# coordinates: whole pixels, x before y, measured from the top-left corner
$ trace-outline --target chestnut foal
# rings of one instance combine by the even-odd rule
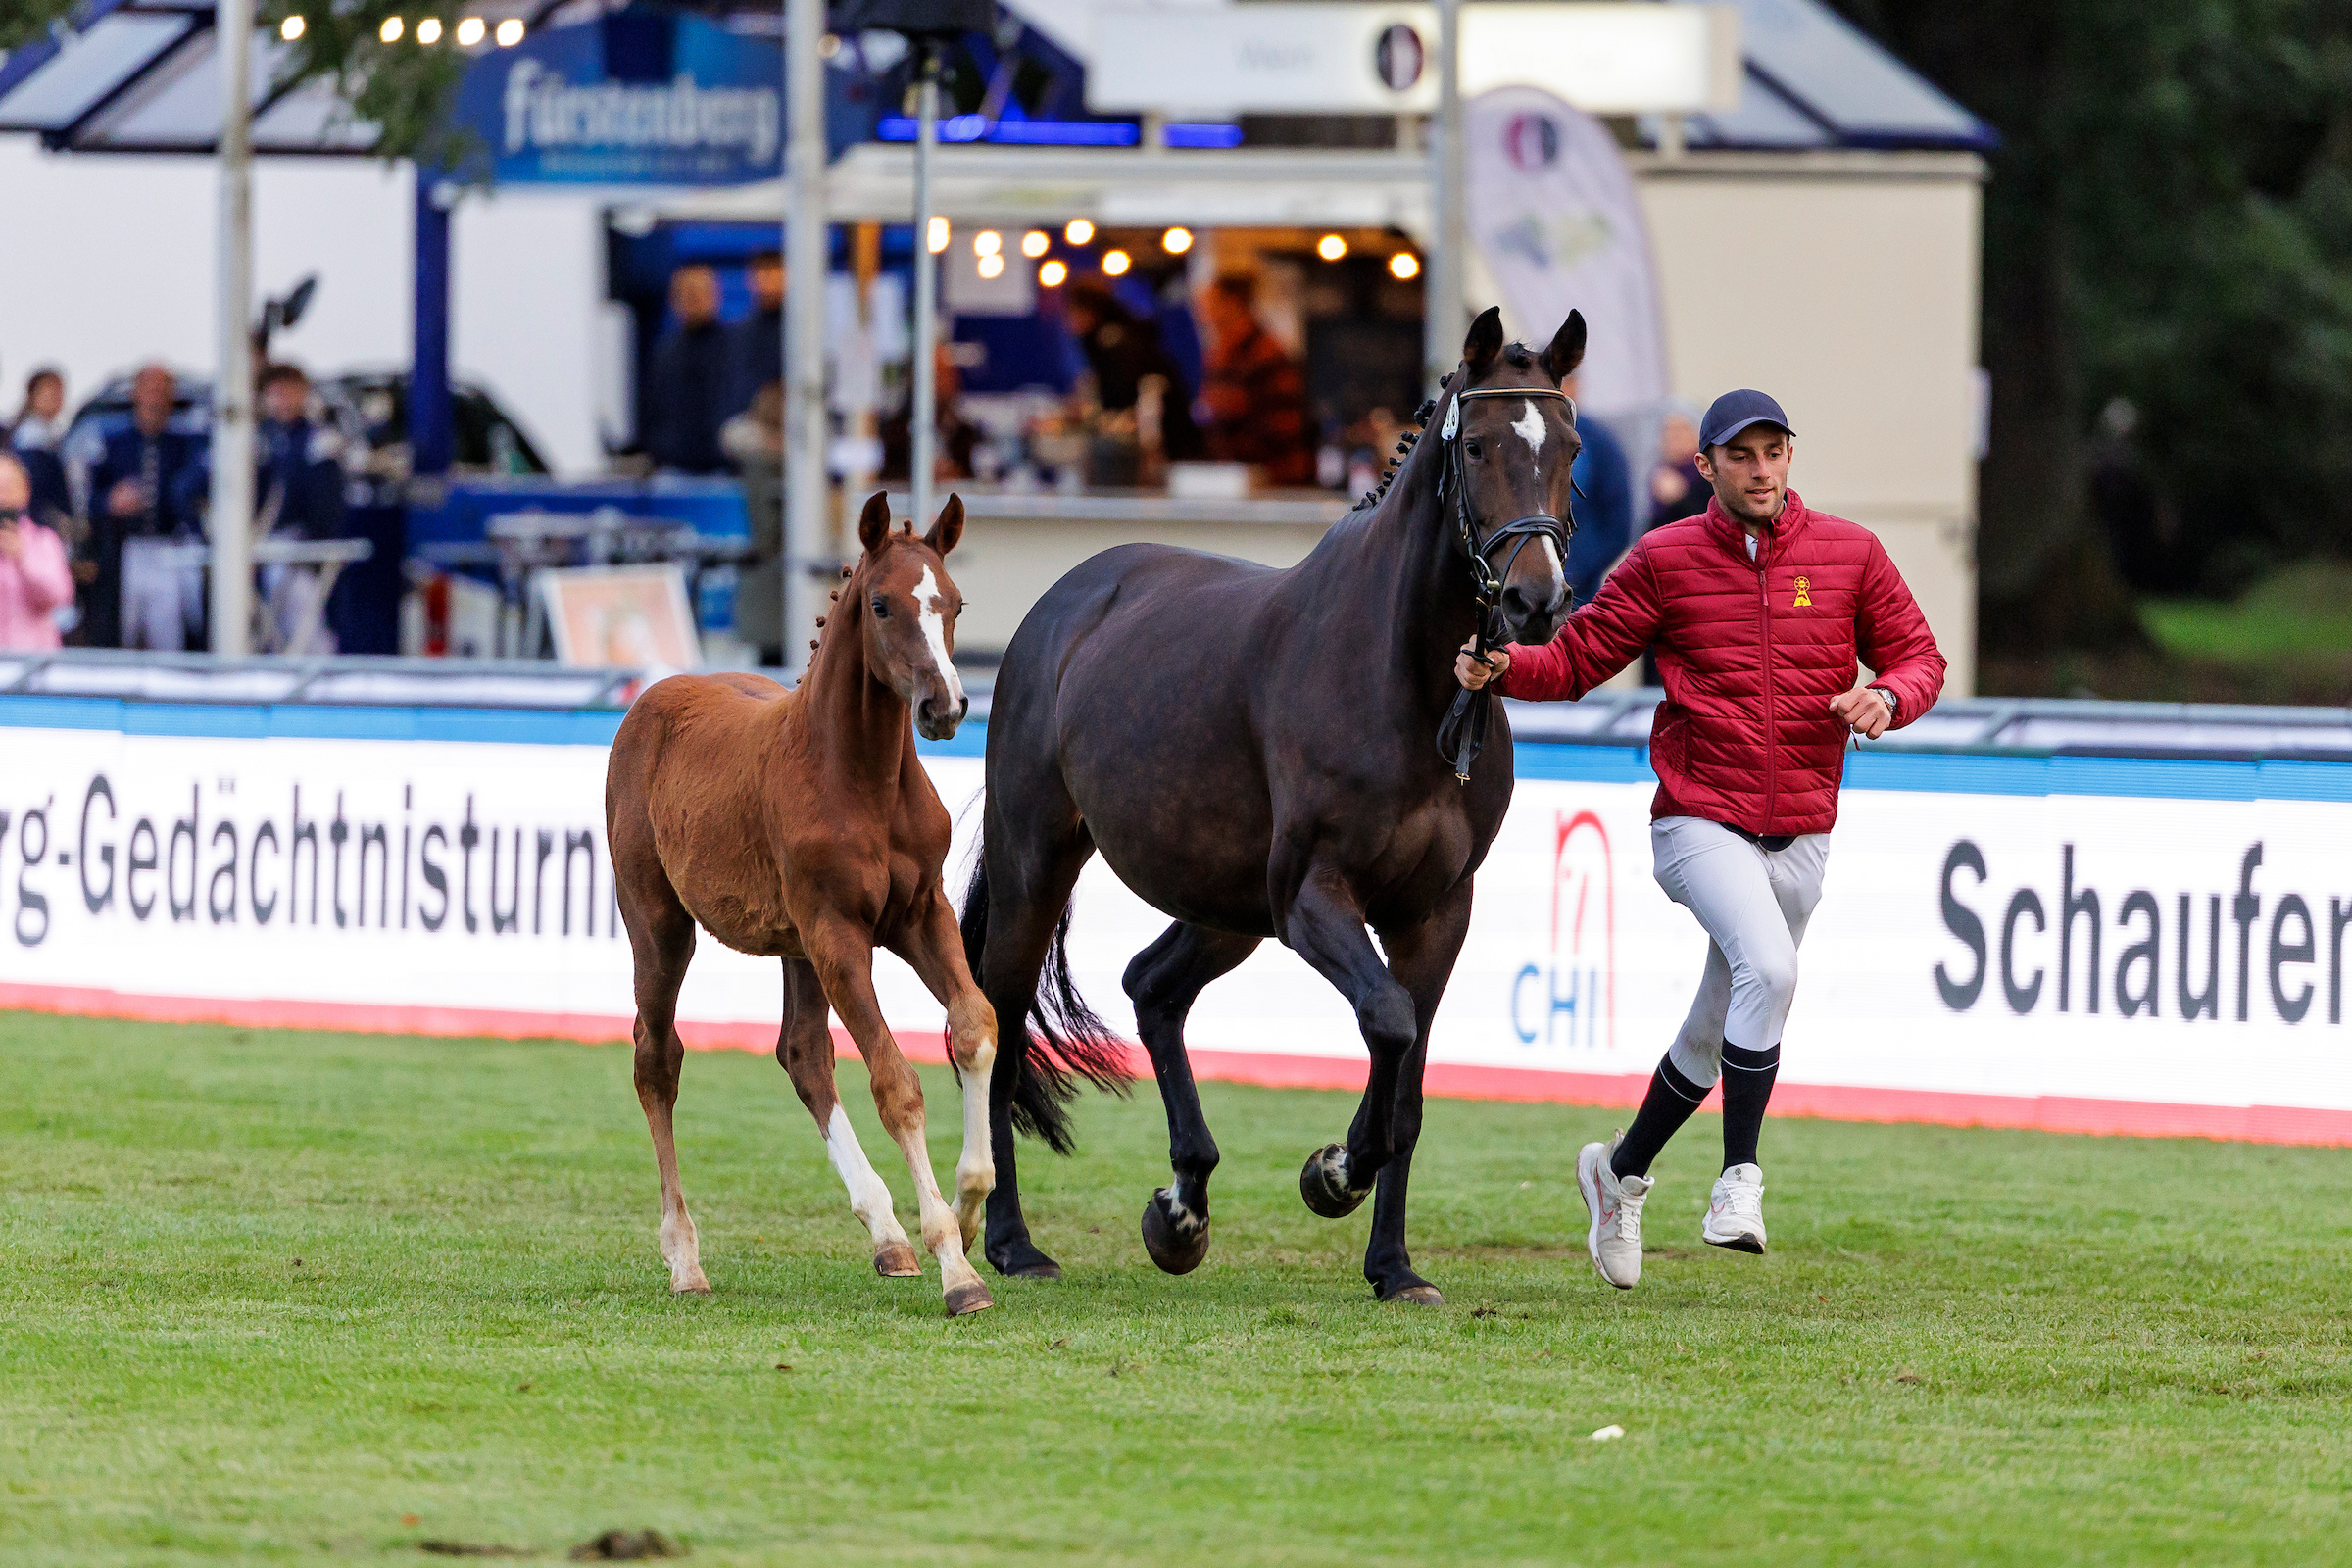
[[[622,721],[610,756],[606,812],[620,909],[632,945],[636,1005],[635,1081],[655,1146],[663,1206],[659,1239],[676,1292],[709,1292],[677,1169],[672,1117],[683,1054],[673,1016],[699,925],[733,949],[783,959],[785,1012],[776,1054],[818,1126],[883,1276],[918,1276],[921,1265],[837,1098],[828,1006],[839,1013],[864,1059],[882,1123],[904,1152],[918,1197],[924,1244],[939,1260],[950,1316],[986,1309],[993,1299],[965,1255],[994,1183],[987,1102],[998,1033],[994,1012],[972,979],[942,875],[952,823],[911,744],[908,716],[927,739],[952,736],[969,705],[950,658],[960,596],[944,568],[965,520],[960,497],[951,496],[928,535],[892,531],[885,497],[874,495],[859,519],[862,559],[849,572],[805,680],[792,691],[758,675],[670,676],[646,690]],[[870,971],[877,944],[904,957],[946,1007],[951,1054],[961,1077],[965,1128],[954,1210],[943,1200],[926,1152],[922,1088],[881,1015]]]

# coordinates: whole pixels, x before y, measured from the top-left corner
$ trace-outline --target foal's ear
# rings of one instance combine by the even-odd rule
[[[876,492],[863,507],[858,525],[858,536],[863,550],[868,554],[875,552],[888,536],[890,529],[890,514],[886,492]]]
[[[965,524],[965,510],[959,494],[952,493],[923,542],[944,559],[959,541]]]
[[[1480,379],[1504,345],[1499,307],[1490,307],[1474,320],[1465,341],[1463,351],[1463,359],[1472,380]]]
[[[1577,370],[1585,354],[1587,339],[1587,324],[1580,312],[1573,308],[1544,354],[1544,368],[1555,384]]]

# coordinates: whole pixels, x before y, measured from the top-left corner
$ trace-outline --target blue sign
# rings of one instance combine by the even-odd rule
[[[532,34],[517,46],[487,51],[469,69],[456,97],[455,120],[478,138],[497,183],[727,185],[780,177],[786,127],[780,40],[733,32],[701,16],[631,9]]]

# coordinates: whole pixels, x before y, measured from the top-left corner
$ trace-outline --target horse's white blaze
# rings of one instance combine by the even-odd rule
[[[841,1104],[835,1103],[824,1135],[830,1161],[848,1191],[854,1214],[865,1224],[876,1244],[907,1240],[894,1216],[889,1191],[868,1160]]]
[[[1547,437],[1547,428],[1533,399],[1523,401],[1523,416],[1509,427],[1522,438],[1529,447],[1532,455],[1539,457]]]
[[[1539,540],[1554,575],[1564,575],[1564,566],[1558,550],[1552,538],[1548,534],[1539,535]]]
[[[936,574],[927,564],[914,591],[919,622],[937,667],[947,686],[951,705],[964,701],[964,691],[947,644],[945,619],[939,607],[941,596]]]

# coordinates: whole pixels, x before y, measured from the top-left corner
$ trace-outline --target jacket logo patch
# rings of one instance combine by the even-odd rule
[[[1795,580],[1794,588],[1795,590],[1791,608],[1809,608],[1813,605],[1809,595],[1809,576],[1799,575]]]

